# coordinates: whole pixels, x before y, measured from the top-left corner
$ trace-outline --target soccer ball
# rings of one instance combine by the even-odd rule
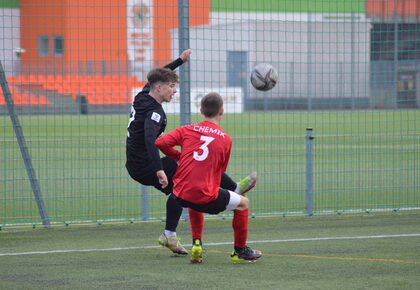
[[[267,63],[262,63],[257,65],[256,65],[251,72],[250,79],[251,83],[255,89],[262,91],[267,91],[273,88],[276,84],[278,80],[278,73],[276,69],[271,65]]]

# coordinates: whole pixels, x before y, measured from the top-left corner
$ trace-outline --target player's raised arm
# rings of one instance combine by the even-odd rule
[[[179,57],[180,58],[182,59],[184,63],[187,62],[191,54],[191,49],[186,49],[188,50],[183,51]]]
[[[179,57],[175,60],[168,64],[163,67],[168,68],[174,70],[181,65],[189,60],[191,53],[191,49],[186,49],[188,50],[183,51]]]

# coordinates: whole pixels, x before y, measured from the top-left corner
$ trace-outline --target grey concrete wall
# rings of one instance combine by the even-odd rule
[[[226,85],[227,51],[247,51],[249,55],[248,75],[255,64],[263,62],[271,63],[279,71],[279,83],[272,91],[262,93],[250,88],[249,98],[368,98],[370,94],[370,54],[370,23],[363,18],[352,21],[350,16],[345,17],[341,21],[331,17],[324,21],[322,17],[307,15],[296,20],[289,16],[273,17],[260,15],[252,18],[245,14],[241,16],[231,16],[219,21],[212,21],[213,24],[205,27],[195,27],[190,30],[190,46],[193,50],[191,65],[192,77],[191,75],[192,86],[201,86],[210,82],[221,87]],[[178,42],[177,31],[173,30],[173,41],[174,57],[178,52]]]
[[[15,8],[11,9],[7,8],[5,9],[0,9],[0,59],[7,75],[10,75],[14,73],[18,73],[20,68],[20,60],[14,52],[14,49],[20,47],[20,10]]]

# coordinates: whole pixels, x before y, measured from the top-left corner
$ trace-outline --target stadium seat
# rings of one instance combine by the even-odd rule
[[[11,84],[15,84],[17,82],[18,76],[11,75],[13,76],[9,76],[7,79],[8,83]]]
[[[44,106],[45,105],[51,105],[51,104],[47,97],[43,95],[38,97],[28,92],[24,92],[22,93],[14,86],[9,86],[11,95],[14,105],[31,105],[35,106],[40,105]],[[0,93],[0,105],[6,105],[5,99],[2,90]]]
[[[131,103],[133,89],[140,88],[143,84],[134,76],[130,76],[125,74],[119,75],[76,75],[46,74],[35,74],[12,76],[9,77],[9,82],[17,86],[27,84],[36,85],[45,90],[56,92],[64,97],[70,97],[76,102],[78,94],[86,96],[88,103],[94,105],[115,105]],[[23,97],[17,90],[13,94],[17,104],[27,104],[33,102],[43,104],[49,104],[48,100],[45,96],[35,100],[30,98],[27,92]],[[4,104],[4,97],[2,102]]]
[[[6,105],[5,99],[2,91],[0,91],[0,106]]]
[[[39,103],[39,105],[51,105],[51,104],[48,99],[45,95],[42,95],[38,97]]]

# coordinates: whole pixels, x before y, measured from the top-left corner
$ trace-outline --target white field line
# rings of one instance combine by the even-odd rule
[[[278,240],[264,240],[248,241],[249,244],[277,243],[298,242],[320,241],[341,240],[366,239],[376,239],[393,238],[416,237],[420,237],[420,233],[413,233],[409,234],[382,235],[356,236],[329,237],[307,238],[282,239]],[[37,255],[46,254],[67,253],[90,252],[98,252],[117,251],[134,250],[138,250],[159,248],[162,246],[138,246],[136,247],[123,247],[107,248],[99,249],[95,248],[87,249],[77,249],[40,251],[20,252],[4,253],[0,253],[0,257],[9,256]],[[207,243],[204,245],[209,246],[231,245],[233,242],[220,242],[216,243]]]

